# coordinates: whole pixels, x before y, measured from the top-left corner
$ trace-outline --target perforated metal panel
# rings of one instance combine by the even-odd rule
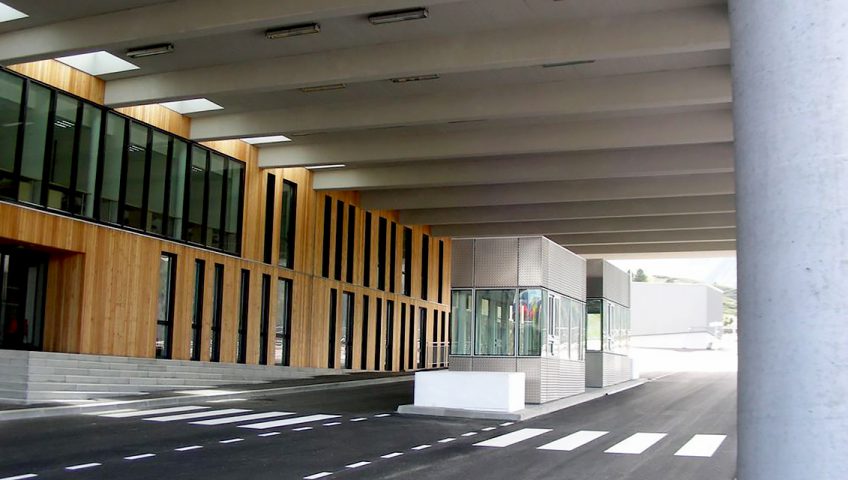
[[[449,369],[455,371],[472,371],[473,367],[472,362],[472,358],[467,356],[449,356],[450,362]]]
[[[542,388],[541,358],[517,358],[517,371],[525,373],[525,403],[536,404],[542,403],[542,398],[541,394]]]
[[[470,239],[460,239],[458,240],[453,240],[451,245],[451,287],[453,288],[473,286],[474,250],[474,240]]]
[[[519,253],[518,286],[525,286],[530,287],[537,286],[541,286],[543,282],[543,267],[546,263],[543,259],[543,237],[524,237],[519,239]]]
[[[516,372],[516,357],[473,357],[472,362],[472,367],[474,371],[506,372]]]
[[[586,261],[587,275],[587,298],[603,298],[604,294],[604,261],[601,259],[591,259]]]
[[[554,358],[542,358],[541,367],[541,400],[543,403],[565,397],[582,393],[585,391],[585,365],[582,361]]]
[[[586,385],[590,387],[605,387],[627,381],[632,378],[632,359],[628,356],[604,352],[587,352],[586,357]]]
[[[545,272],[545,280],[543,286],[557,292],[582,301],[586,300],[586,260],[549,240],[545,239],[543,248],[547,250],[548,257]]]
[[[603,297],[624,306],[630,307],[630,278],[629,273],[622,270],[616,267],[609,262],[603,261]]]
[[[476,239],[474,243],[474,287],[513,287],[517,285],[518,279],[518,238],[491,238],[489,239]]]

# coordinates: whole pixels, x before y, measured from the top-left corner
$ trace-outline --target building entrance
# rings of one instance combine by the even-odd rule
[[[43,345],[44,305],[46,283],[47,255],[19,248],[0,247],[0,348],[20,350],[41,350]]]

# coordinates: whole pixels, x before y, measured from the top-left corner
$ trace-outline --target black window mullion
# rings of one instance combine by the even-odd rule
[[[77,215],[76,209],[79,159],[79,151],[82,129],[84,106],[83,102],[78,102],[75,121],[76,125],[72,154],[71,174],[68,197],[69,201],[68,209],[72,214]]]
[[[44,158],[42,169],[42,185],[40,193],[39,205],[43,206],[47,206],[48,197],[50,188],[52,159],[55,153],[54,142],[54,128],[57,100],[58,96],[57,91],[50,89],[51,96],[46,131]]]
[[[237,242],[235,255],[241,256],[244,214],[244,202],[246,178],[246,163],[240,170],[240,186],[237,231],[236,242]]]
[[[19,118],[15,156],[15,160],[12,177],[14,185],[14,190],[12,198],[19,199],[19,190],[21,174],[25,135],[25,127],[27,119],[27,115],[28,97],[30,84],[30,80],[25,80],[22,87],[22,95],[20,103]]]
[[[180,237],[185,241],[188,241],[188,228],[191,202],[190,197],[191,182],[192,160],[194,149],[190,144],[186,146],[186,162],[184,174],[183,201],[183,207]]]
[[[148,222],[149,214],[148,210],[149,206],[150,187],[149,189],[151,174],[152,139],[153,133],[152,129],[148,127],[147,130],[146,149],[145,154],[145,163],[143,181],[142,203],[141,210],[142,211],[141,220],[139,227],[141,230],[146,231]]]
[[[169,225],[171,217],[170,216],[170,186],[172,174],[171,174],[173,159],[172,160],[174,141],[174,137],[169,137],[166,161],[165,174],[165,184],[163,192],[164,197],[163,200],[162,227],[161,235],[165,237],[171,237]]]
[[[229,174],[230,170],[229,166],[230,162],[228,158],[223,158],[224,169],[222,175],[222,181],[221,204],[219,219],[220,223],[218,243],[219,244],[214,246],[222,250],[225,248],[226,228],[226,218],[229,183]]]
[[[108,111],[104,109],[101,111],[100,134],[98,142],[98,150],[95,179],[94,192],[94,205],[93,214],[95,219],[100,219],[100,207],[103,183],[103,173],[105,158],[105,146],[108,117]]]
[[[126,196],[126,187],[128,172],[128,156],[130,137],[130,121],[124,120],[124,131],[121,164],[121,170],[120,187],[118,211],[117,220],[119,224],[124,225],[124,219]]]
[[[207,219],[209,207],[209,194],[210,172],[210,153],[208,150],[204,150],[206,156],[205,161],[204,182],[203,207],[201,231],[201,238],[200,243],[205,246],[207,245],[207,231],[208,223]]]

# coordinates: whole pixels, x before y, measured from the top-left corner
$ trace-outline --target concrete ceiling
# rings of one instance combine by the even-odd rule
[[[3,0],[31,17],[0,25],[0,63],[9,64],[103,49],[122,56],[128,48],[166,42],[175,44],[175,53],[135,60],[141,69],[107,76],[106,103],[118,107],[205,96],[225,109],[193,115],[192,137],[199,140],[285,134],[294,141],[260,148],[260,165],[267,167],[345,164],[344,168],[315,171],[315,187],[321,190],[361,190],[364,207],[399,210],[402,222],[431,224],[437,236],[543,234],[585,256],[713,254],[735,250],[734,166],[728,19],[724,0],[286,0],[224,0],[211,9],[207,0],[81,0],[58,7],[50,0]],[[374,26],[367,21],[369,13],[427,6],[428,19]],[[321,33],[277,40],[264,39],[265,29],[306,22],[320,22]],[[305,94],[301,88],[343,83],[346,88]],[[396,84],[392,78],[438,74],[436,79]]]

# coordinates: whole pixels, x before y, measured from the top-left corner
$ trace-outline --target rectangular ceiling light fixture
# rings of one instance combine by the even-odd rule
[[[328,91],[345,89],[347,84],[341,83],[338,84],[332,84],[315,86],[299,88],[302,93],[312,93]]]
[[[244,138],[240,139],[247,143],[252,145],[273,143],[288,142],[292,140],[286,136],[280,135],[275,135],[273,136],[252,137]]]
[[[264,33],[267,39],[277,39],[310,34],[315,34],[320,32],[320,24],[316,23],[307,23],[309,24],[304,24],[289,26],[268,30]]]
[[[131,58],[139,58],[152,56],[171,53],[174,51],[174,45],[170,43],[166,43],[164,44],[150,45],[148,46],[140,47],[127,50],[126,55]]]
[[[543,64],[542,67],[545,68],[553,68],[570,66],[574,66],[588,64],[592,64],[596,62],[595,60],[578,60],[576,61],[570,61],[555,63]]]
[[[306,166],[305,168],[309,170],[331,169],[336,168],[343,168],[347,166],[344,164],[327,164],[329,165],[324,165]]]
[[[428,8],[418,8],[384,12],[376,13],[369,15],[368,19],[371,24],[376,25],[423,19],[427,19],[429,15]]]
[[[223,107],[205,98],[199,98],[197,99],[193,99],[178,101],[161,103],[160,105],[183,115],[200,112],[218,110],[223,109]]]
[[[402,83],[422,81],[439,79],[441,77],[437,74],[432,74],[428,75],[414,76],[395,78],[390,80],[394,83]]]
[[[0,2],[0,23],[10,21],[16,20],[28,17],[28,15],[5,4]]]
[[[134,70],[139,68],[139,67],[123,59],[104,51],[87,53],[56,58],[56,60],[82,72],[95,76]]]

